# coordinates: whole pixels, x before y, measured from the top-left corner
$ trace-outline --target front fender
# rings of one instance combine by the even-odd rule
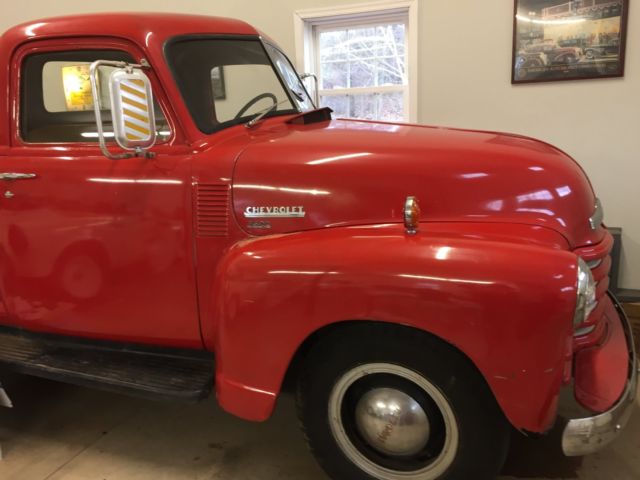
[[[214,345],[217,361],[216,385],[219,402],[227,411],[251,420],[265,420],[271,413],[287,369],[299,346],[316,331],[341,321],[375,321],[399,324],[426,331],[451,344],[467,355],[484,377],[513,426],[535,432],[546,430],[555,417],[556,402],[563,379],[567,341],[572,335],[572,318],[575,305],[576,259],[560,235],[544,228],[519,225],[428,224],[416,235],[408,236],[400,224],[327,229],[247,240],[232,247],[220,264],[212,298],[216,321],[204,325],[204,334]]]

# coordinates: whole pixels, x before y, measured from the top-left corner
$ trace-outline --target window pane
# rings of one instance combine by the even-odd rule
[[[305,111],[312,110],[314,106],[312,101],[305,86],[295,70],[289,59],[278,49],[270,44],[266,44],[265,46],[275,65],[278,69],[293,94],[295,100],[300,110]]]
[[[45,109],[50,113],[56,113],[78,111],[94,111],[93,95],[89,75],[90,62],[73,62],[49,61],[43,65],[43,100]],[[98,87],[101,109],[110,111],[110,103],[108,83],[109,77],[115,67],[102,66],[99,70]]]
[[[319,53],[320,61],[324,62],[340,60],[347,60],[348,56],[347,31],[345,30],[338,31],[322,32],[319,37]]]
[[[323,98],[322,104],[333,108],[337,116],[363,119],[401,121],[405,119],[404,106],[404,92],[384,92],[377,87],[403,86],[408,84],[406,58],[406,26],[404,22],[391,22],[384,24],[342,26],[330,31],[321,31],[318,37],[319,41],[316,53],[320,61],[320,90],[345,89],[344,95]]]
[[[209,134],[219,129],[241,123],[245,123],[261,110],[278,103],[270,115],[299,112],[293,103],[273,67],[270,59],[261,42],[251,38],[239,39],[199,38],[169,42],[166,53],[181,92],[198,128],[203,132]]]
[[[133,63],[133,58],[125,52],[109,51],[72,50],[32,54],[27,57],[22,67],[21,86],[23,101],[21,105],[21,136],[23,140],[34,143],[87,142],[97,142],[98,138],[93,101],[93,94],[89,80],[89,65],[96,60],[113,60]],[[98,72],[98,85],[104,132],[108,141],[113,138],[111,122],[108,79],[113,67],[101,67]],[[157,102],[155,108],[157,128],[160,142],[170,135],[169,126]]]
[[[341,30],[321,32],[319,36],[319,48],[321,89],[372,87],[382,85],[406,85],[405,44],[406,27],[401,22],[377,26],[367,27],[357,27]]]
[[[404,92],[391,92],[389,93],[381,93],[325,96],[321,98],[321,104],[334,110],[335,117],[342,118],[349,118],[371,120],[391,121],[395,122],[400,121],[404,121]]]
[[[405,24],[397,24],[395,25],[390,25],[378,27],[378,33],[380,37],[384,39],[381,43],[379,52],[377,53],[381,56],[404,56],[405,52]]]
[[[234,120],[240,113],[242,118],[254,115],[276,103],[283,102],[277,109],[290,110],[292,106],[277,77],[274,73],[270,65],[227,65],[223,67],[213,67],[212,72],[221,68],[224,76],[224,92],[218,89],[217,96],[215,90],[215,79],[213,84],[214,92],[215,115],[218,122],[222,123]]]
[[[321,78],[321,84],[320,88],[323,89],[348,88],[348,62],[335,62],[333,63],[323,63],[321,66],[322,73]]]
[[[367,94],[365,95],[356,95],[350,96],[350,113],[348,117],[367,120],[376,120],[376,104],[377,96],[373,94]]]
[[[339,118],[349,118],[349,98],[346,96],[324,96],[320,99],[322,107],[327,107],[331,108],[334,112],[334,117]]]
[[[376,61],[360,61],[351,63],[349,75],[350,83],[350,88],[365,87],[369,87],[375,85],[376,71]]]
[[[404,60],[396,57],[394,58],[384,58],[377,60],[376,64],[377,82],[377,86],[392,85],[405,85],[405,75]]]
[[[378,100],[378,110],[377,119],[385,121],[404,121],[404,94],[401,92],[393,92],[391,93],[380,94]]]
[[[369,28],[364,28],[350,29],[348,32],[348,46],[350,54],[349,56],[350,60],[363,59],[373,59],[378,55],[383,39],[377,34],[377,30],[374,26]]]

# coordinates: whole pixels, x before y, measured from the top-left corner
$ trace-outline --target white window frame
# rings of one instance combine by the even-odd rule
[[[335,27],[341,24],[352,26],[361,26],[377,22],[391,22],[396,21],[401,17],[407,18],[406,45],[407,50],[406,55],[408,86],[375,87],[375,92],[388,91],[405,91],[404,100],[405,120],[416,124],[418,120],[418,19],[418,0],[386,0],[367,2],[351,5],[299,10],[294,12],[294,23],[296,54],[296,64],[298,71],[319,74],[319,62],[316,56],[314,47],[317,43],[317,35],[325,27]],[[322,95],[343,95],[352,89],[325,91]],[[367,89],[358,88],[358,93],[367,93]]]

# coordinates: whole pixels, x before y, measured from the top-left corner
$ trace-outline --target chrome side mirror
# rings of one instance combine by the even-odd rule
[[[112,159],[120,159],[143,155],[150,157],[148,150],[154,146],[156,141],[156,126],[152,88],[149,79],[142,71],[143,65],[129,64],[124,62],[104,61],[95,61],[90,68],[90,78],[92,90],[95,116],[100,147],[104,155]],[[114,154],[110,152],[106,145],[99,88],[99,68],[104,66],[115,67],[109,76],[108,83],[113,131],[113,136],[118,146],[127,152],[119,154]]]
[[[316,75],[312,73],[304,73],[300,75],[301,80],[304,81],[310,78],[313,80],[314,86],[313,90],[315,107],[320,108],[319,88],[318,79],[317,75]]]

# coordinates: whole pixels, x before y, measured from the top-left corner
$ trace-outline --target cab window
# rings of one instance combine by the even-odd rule
[[[26,142],[35,143],[97,142],[98,138],[94,112],[93,95],[89,79],[89,68],[91,63],[99,59],[134,63],[134,59],[127,53],[118,51],[95,51],[81,50],[77,51],[34,54],[27,57],[22,65],[21,88],[21,118],[20,128],[21,138]],[[108,141],[113,137],[111,121],[109,93],[107,81],[113,67],[101,67],[98,88],[105,135]],[[157,102],[155,108],[158,130],[158,140],[167,139],[170,135],[169,126]]]

